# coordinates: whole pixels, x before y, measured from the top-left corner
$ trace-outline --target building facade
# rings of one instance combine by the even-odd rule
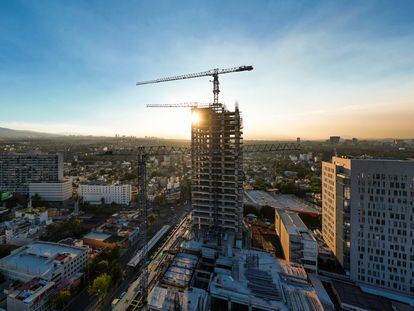
[[[242,185],[243,179],[242,156],[242,128],[240,112],[237,106],[234,112],[228,110],[222,105],[205,108],[193,108],[192,113],[197,116],[192,124],[192,205],[193,209],[192,216],[192,228],[202,236],[221,235],[227,232],[232,232],[240,237],[242,229],[242,216],[243,196]]]
[[[43,201],[56,202],[62,202],[67,200],[71,198],[73,190],[72,185],[72,181],[70,179],[60,182],[56,182],[44,183],[46,182],[38,183],[29,183],[29,192],[30,198],[37,194]]]
[[[345,270],[349,272],[350,258],[350,182],[351,160],[343,158],[333,157],[331,162],[322,162],[322,231],[323,237],[326,243]]]
[[[86,202],[93,204],[101,204],[103,200],[104,204],[110,204],[114,203],[122,205],[128,205],[131,201],[131,185],[127,184],[121,185],[112,184],[112,185],[93,183],[88,184],[83,184],[79,185],[78,193],[81,198]]]
[[[351,203],[351,253],[350,268],[351,278],[360,284],[377,287],[409,295],[414,298],[414,161],[372,160],[352,160]]]
[[[45,154],[38,152],[30,152],[32,153],[18,154],[0,154],[0,191],[9,191],[17,193],[26,194],[29,192],[29,183],[55,183],[63,181],[63,154]]]
[[[296,213],[275,209],[275,229],[280,239],[285,258],[288,261],[302,264],[306,270],[315,273],[317,272],[318,250],[318,245],[316,240],[311,232]]]
[[[414,297],[414,161],[359,159],[345,159],[334,157],[331,163],[323,162],[323,235],[327,244],[334,252],[340,262],[348,263],[343,266],[349,271],[351,279],[360,285],[366,287]]]

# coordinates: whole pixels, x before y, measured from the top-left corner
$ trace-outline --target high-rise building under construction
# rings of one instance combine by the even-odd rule
[[[192,127],[192,201],[193,208],[192,221],[192,229],[201,237],[222,236],[227,233],[232,233],[240,238],[242,231],[243,184],[242,149],[242,120],[237,105],[234,111],[229,111],[223,105],[217,104],[204,108],[197,107],[192,109],[193,118]]]

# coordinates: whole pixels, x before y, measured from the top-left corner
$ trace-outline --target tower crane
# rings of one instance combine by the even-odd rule
[[[171,81],[187,79],[209,76],[213,78],[212,83],[213,81],[213,94],[214,96],[213,105],[219,105],[218,97],[220,92],[219,87],[219,81],[218,76],[222,74],[232,73],[236,72],[249,71],[253,70],[253,66],[242,66],[224,69],[218,69],[218,68],[202,72],[190,74],[181,75],[168,77],[145,81],[137,82],[136,85],[141,85],[158,83]]]
[[[180,108],[184,107],[195,108],[205,108],[210,107],[210,104],[206,103],[190,102],[183,102],[185,103],[166,104],[147,104],[146,107],[149,108]]]
[[[142,237],[143,235],[144,244],[142,261],[143,265],[141,266],[142,270],[141,289],[142,301],[144,305],[147,303],[148,289],[148,249],[147,228],[148,230],[146,183],[146,164],[148,156],[182,154],[186,154],[192,151],[191,147],[175,147],[154,146],[150,147],[138,147],[138,180],[139,190],[138,207],[142,210],[144,220]],[[195,78],[208,76],[212,77],[213,89],[213,104],[208,104],[190,103],[158,105],[151,104],[146,107],[189,107],[194,108],[211,107],[216,109],[222,107],[218,98],[220,92],[219,85],[219,75],[223,74],[253,70],[253,66],[240,66],[226,69],[214,69],[207,71],[197,73],[182,75],[168,77],[152,80],[137,82],[136,85],[142,85],[158,83],[179,80]],[[276,144],[271,144],[253,145],[241,146],[242,152],[252,153],[255,152],[270,152],[293,151],[300,150],[300,145],[295,143],[280,143]],[[210,151],[206,151],[206,155],[211,155]]]

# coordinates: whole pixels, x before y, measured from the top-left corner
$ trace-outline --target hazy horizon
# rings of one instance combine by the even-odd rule
[[[398,4],[378,1],[358,1],[338,2],[318,1],[310,3],[265,1],[240,3],[236,1],[198,3],[190,1],[177,2],[161,1],[148,2],[74,1],[44,1],[40,2],[15,1],[0,3],[0,126],[20,130],[102,136],[126,135],[190,139],[190,110],[185,108],[165,109],[145,108],[146,104],[164,104],[186,102],[211,102],[212,86],[208,77],[135,87],[137,81],[242,65],[254,65],[254,71],[224,75],[220,79],[220,98],[232,110],[237,100],[242,111],[245,140],[293,139],[297,138],[319,140],[335,135],[348,138],[371,139],[398,138],[414,138],[414,58],[412,54],[414,47],[414,2],[403,1]]]

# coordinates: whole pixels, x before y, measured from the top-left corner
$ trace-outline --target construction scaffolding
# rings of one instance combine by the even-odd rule
[[[241,235],[243,198],[242,187],[243,180],[242,153],[242,124],[240,113],[237,105],[234,111],[229,111],[223,105],[220,104],[205,108],[192,108],[192,113],[198,116],[192,126],[192,203],[193,208],[192,221],[192,229],[198,234],[199,238],[210,240],[215,239],[219,240],[224,231],[230,230],[238,235]]]

